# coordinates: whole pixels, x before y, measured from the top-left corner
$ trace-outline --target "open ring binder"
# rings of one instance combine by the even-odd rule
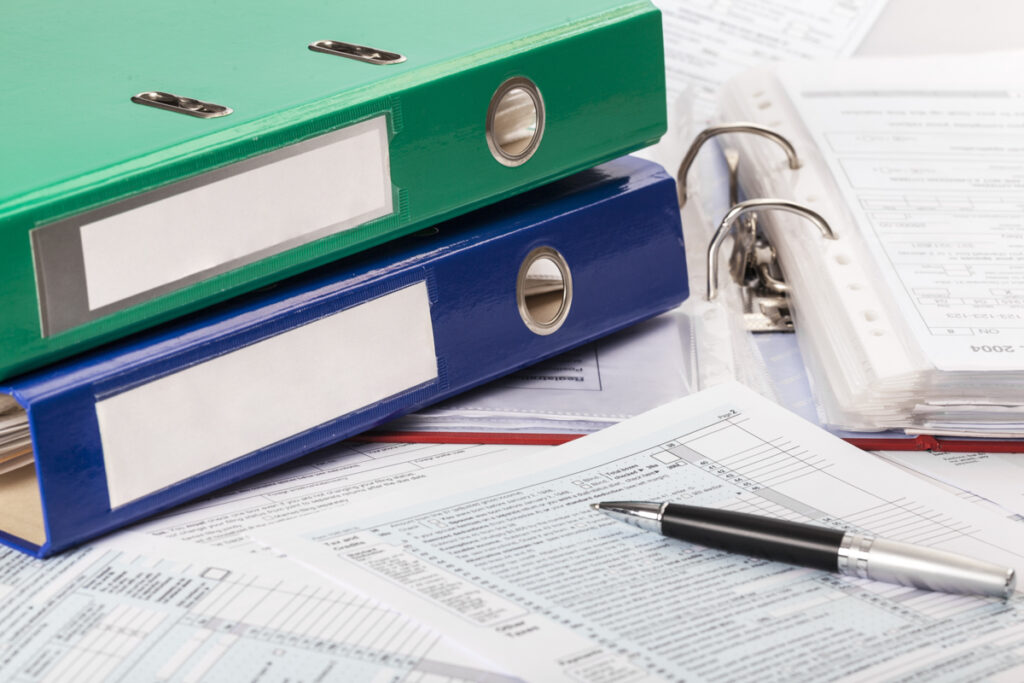
[[[755,123],[745,122],[733,122],[707,128],[700,132],[695,138],[683,159],[677,172],[677,190],[680,209],[685,205],[687,198],[687,190],[686,179],[691,166],[700,150],[706,142],[719,135],[730,133],[747,133],[761,136],[776,142],[785,152],[788,158],[789,168],[794,170],[800,168],[800,162],[794,147],[784,136],[769,128]]]
[[[721,221],[708,247],[707,262],[707,300],[713,300],[717,294],[718,282],[718,254],[722,244],[736,220],[747,213],[762,209],[780,210],[805,217],[819,228],[823,236],[829,239],[837,239],[828,223],[821,215],[806,206],[789,200],[774,198],[757,198],[743,201],[732,206]]]
[[[738,202],[737,171],[740,157],[735,149],[725,149],[730,178],[730,201],[733,205],[721,221],[708,245],[706,278],[706,300],[713,301],[718,291],[718,257],[722,244],[737,220],[746,216],[730,257],[730,270],[733,278],[741,288],[745,326],[749,332],[791,332],[793,328],[787,296],[788,288],[783,278],[774,249],[762,233],[757,231],[756,210],[780,210],[802,216],[814,223],[826,238],[837,239],[827,221],[815,211],[799,203],[779,198],[758,198]],[[709,140],[725,133],[746,133],[762,136],[778,144],[787,155],[788,167],[795,170],[801,166],[796,150],[786,137],[767,127],[749,122],[731,122],[707,128],[695,137],[681,163],[676,177],[680,209],[684,206],[687,198],[686,177],[701,148]]]
[[[951,451],[1020,451],[1024,446],[1024,306],[1018,267],[1024,255],[1019,209],[1021,193],[1010,170],[1019,159],[1012,126],[987,122],[1012,121],[1021,106],[1002,97],[963,97],[965,91],[975,93],[982,64],[957,59],[943,64],[899,60],[865,63],[854,61],[817,66],[791,65],[753,71],[731,80],[718,94],[721,120],[747,121],[777,129],[799,150],[801,169],[790,170],[774,148],[752,135],[732,135],[715,141],[721,152],[692,161],[700,174],[700,198],[687,238],[700,238],[698,273],[733,255],[728,266],[739,287],[710,278],[718,297],[693,306],[701,337],[696,342],[700,387],[736,378],[859,446],[877,449],[941,449]],[[722,228],[714,249],[730,242],[724,257],[713,250],[710,266],[703,260],[718,222],[739,200],[759,197],[796,199],[825,216],[839,240],[824,240],[803,233],[794,217],[737,210]],[[989,84],[999,94],[1016,85],[1000,72]],[[785,325],[797,334],[748,334],[752,331],[780,330]]]

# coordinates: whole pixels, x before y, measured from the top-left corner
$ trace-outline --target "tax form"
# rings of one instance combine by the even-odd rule
[[[878,456],[948,485],[957,487],[992,502],[1024,521],[1024,459],[1020,453],[948,452],[908,452],[885,451],[877,453]]]
[[[366,594],[386,596],[389,604],[440,630],[517,676],[543,681],[756,680],[762,681],[899,679],[928,672],[928,680],[996,679],[1019,680],[1024,673],[1024,605],[1018,595],[1008,602],[918,591],[704,549],[622,524],[588,508],[600,500],[665,500],[732,509],[862,531],[968,554],[1014,567],[1024,566],[1024,526],[993,514],[844,443],[734,383],[699,393],[549,452],[517,459],[504,468],[444,482],[444,486],[407,499],[405,510],[353,505],[343,521],[329,514],[256,532],[273,546]]]
[[[1024,115],[1024,53],[940,59],[903,60],[899,69],[879,67],[870,60],[853,61],[825,70],[789,65],[778,76],[827,164],[879,270],[880,276],[928,361],[942,371],[1024,370]],[[968,413],[961,419],[967,432],[972,419]]]
[[[311,681],[440,683],[445,680],[502,683],[511,680],[436,634],[372,600],[330,584],[295,563],[270,555],[248,535],[261,526],[326,510],[338,515],[354,499],[399,500],[405,488],[430,485],[453,469],[463,473],[502,464],[543,447],[415,444],[372,444],[346,442],[319,452],[123,532],[53,558],[38,560],[12,550],[0,549],[0,681],[56,681]]]
[[[429,431],[520,433],[533,434],[578,434],[592,432],[690,393],[693,361],[690,350],[693,345],[689,317],[676,309],[466,393],[382,426],[385,437],[388,432]]]
[[[666,67],[666,85],[669,103],[673,103],[682,95],[692,106],[694,117],[702,127],[715,113],[718,88],[728,79],[747,68],[768,62],[809,60],[852,54],[885,6],[885,0],[654,0],[654,4],[662,10]]]
[[[394,491],[400,496],[406,487],[432,485],[433,479],[449,477],[453,469],[471,471],[478,467],[503,467],[509,461],[546,448],[535,446],[369,443],[347,441],[324,449],[273,471],[248,479],[233,487],[134,526],[136,532],[208,545],[223,546],[251,552],[261,548],[251,537],[252,531],[266,525],[302,518],[328,509],[335,515],[353,501],[368,497],[380,499]]]
[[[476,665],[471,658],[450,648],[437,634],[367,599],[342,590],[284,560],[128,533],[46,560],[39,560],[8,549],[0,549],[0,680],[21,681],[171,681],[182,683],[205,681],[343,681],[347,683],[383,683],[387,681],[486,681],[496,683],[512,680]]]

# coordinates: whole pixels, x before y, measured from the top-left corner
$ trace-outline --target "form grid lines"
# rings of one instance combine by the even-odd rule
[[[743,479],[753,491],[775,491],[782,485],[810,476],[825,476],[845,487],[851,484],[833,476],[826,460],[782,436],[767,438],[748,428],[749,418],[737,413],[724,419],[712,430],[703,430],[678,441],[713,465],[707,471],[735,486]],[[877,505],[847,514],[841,520],[826,516],[816,521],[830,523],[844,528],[886,535],[891,534],[912,543],[933,544],[974,534],[977,530],[949,516],[921,505],[908,505],[904,499],[885,500],[870,492],[863,491],[880,501]],[[719,435],[730,429],[737,429],[755,443],[725,455],[708,454],[694,447],[695,442],[712,435]],[[795,521],[808,519],[805,515],[780,503],[762,498],[756,502],[748,497],[726,506],[735,509],[745,508]]]
[[[108,611],[102,602],[90,601],[98,611],[94,624],[73,643],[53,640],[50,646],[61,652],[42,680],[63,680],[72,673],[81,681],[110,680],[116,668],[125,661],[126,653],[144,647],[148,653],[160,647],[160,642],[173,628],[186,628],[194,636],[182,646],[186,647],[200,635],[197,647],[203,647],[209,657],[211,644],[219,652],[211,663],[242,639],[301,646],[317,650],[327,649],[340,656],[376,663],[385,662],[404,668],[416,666],[432,642],[429,632],[400,619],[398,613],[383,610],[367,598],[351,597],[323,587],[280,581],[261,583],[258,577],[235,572],[226,574],[197,603],[177,618],[141,605],[122,604]],[[105,555],[90,574],[93,579],[104,572],[119,574],[128,566],[142,575],[161,572],[160,567],[137,566],[137,558],[119,566],[125,555],[117,552]],[[204,566],[189,565],[184,568],[193,580],[208,584]],[[132,680],[137,673],[130,668],[119,673],[118,680]],[[256,613],[275,597],[272,611],[262,616]],[[197,661],[185,658],[175,668],[176,673]],[[203,674],[192,670],[187,677]],[[236,614],[235,619],[218,615]],[[101,587],[93,587],[101,593],[107,592]],[[304,615],[315,615],[314,619],[304,619]],[[210,637],[220,637],[216,644]]]

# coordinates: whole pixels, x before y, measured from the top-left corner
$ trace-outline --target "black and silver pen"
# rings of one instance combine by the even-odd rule
[[[671,537],[712,548],[854,576],[936,591],[965,594],[980,594],[1008,598],[1013,592],[1016,580],[1014,570],[954,553],[862,534],[731,511],[677,504],[646,502],[601,502],[590,507],[630,524]]]

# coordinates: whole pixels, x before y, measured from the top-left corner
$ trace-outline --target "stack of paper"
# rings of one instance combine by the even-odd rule
[[[32,456],[31,439],[24,410],[10,397],[0,395],[0,474],[7,472],[32,462]]]
[[[480,388],[382,426],[383,435],[404,439],[424,439],[423,431],[435,435],[474,433],[474,437],[488,442],[527,435],[573,435],[593,432],[690,393],[694,359],[690,351],[693,344],[689,317],[679,310],[675,310],[491,383]]]
[[[739,136],[729,143],[739,149],[741,180],[749,197],[780,197],[807,204],[827,219],[839,239],[825,240],[811,224],[796,216],[766,213],[760,223],[776,248],[789,285],[799,341],[823,419],[831,427],[857,431],[901,430],[934,435],[1020,437],[1024,432],[1024,290],[1020,264],[1024,258],[1024,167],[1019,159],[1024,140],[1023,76],[1007,64],[1024,64],[1024,54],[936,60],[863,61],[821,66],[794,66],[746,74],[724,90],[722,108],[724,118],[750,120],[778,129],[795,144],[804,164],[800,170],[789,170],[779,150],[755,137]]]

